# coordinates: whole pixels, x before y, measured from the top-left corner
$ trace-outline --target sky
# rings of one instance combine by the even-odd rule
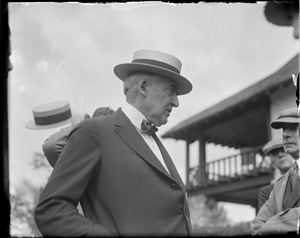
[[[182,62],[182,75],[189,79],[193,86],[192,92],[186,95],[178,96],[180,107],[174,108],[167,124],[160,127],[158,133],[159,137],[181,122],[266,77],[273,73],[298,53],[298,41],[292,37],[292,27],[279,27],[268,23],[263,13],[265,2],[255,4],[243,3],[203,3],[167,4],[156,2],[90,4],[74,3],[46,3],[9,3],[9,23],[11,31],[12,53],[10,59],[14,68],[9,74],[8,87],[9,129],[9,159],[10,187],[12,191],[24,177],[36,184],[45,184],[48,172],[33,170],[30,164],[36,151],[41,153],[44,140],[61,128],[37,131],[25,128],[26,123],[33,119],[32,109],[41,104],[55,100],[68,100],[73,111],[84,112],[92,115],[97,107],[108,106],[115,110],[125,104],[122,81],[114,75],[113,68],[118,64],[131,62],[134,52],[143,49],[159,50],[174,55]],[[185,181],[185,142],[171,139],[162,139],[163,143],[169,152],[181,176]],[[225,204],[230,217],[236,221],[248,221],[254,218],[254,209],[244,206]],[[227,156],[235,151],[210,144],[207,147],[207,161]],[[195,142],[191,147],[192,164],[199,159],[197,152],[198,146]]]

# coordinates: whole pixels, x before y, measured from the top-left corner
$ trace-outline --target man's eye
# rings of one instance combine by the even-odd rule
[[[166,88],[166,92],[169,96],[170,95],[176,94],[176,91],[174,89],[170,88],[168,88],[167,90]]]

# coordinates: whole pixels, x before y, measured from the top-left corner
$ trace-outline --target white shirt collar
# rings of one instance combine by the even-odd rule
[[[143,114],[130,104],[128,103],[126,103],[122,108],[122,110],[130,120],[134,126],[140,130],[141,128],[141,124],[144,119],[146,119],[147,120]]]

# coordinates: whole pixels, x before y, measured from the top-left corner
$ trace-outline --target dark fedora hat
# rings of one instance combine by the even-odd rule
[[[26,124],[26,128],[36,130],[49,129],[57,127],[66,125],[70,123],[71,123],[72,114],[69,102],[65,100],[58,100],[42,104],[32,109],[34,119],[30,121]]]
[[[192,89],[192,85],[189,80],[184,77],[180,74],[182,65],[179,59],[169,54],[164,53],[159,51],[147,50],[141,50],[134,53],[133,59],[131,63],[126,63],[115,66],[114,71],[115,75],[122,80],[125,80],[131,73],[138,72],[147,72],[160,75],[168,78],[175,81],[178,87],[178,94],[180,95],[189,93]]]
[[[265,16],[268,21],[273,24],[280,26],[291,26],[292,24],[290,13],[291,15],[292,11],[299,12],[299,1],[281,2],[272,1],[268,1],[265,6],[264,11]]]
[[[297,112],[297,108],[295,107],[291,108],[290,108],[283,110],[277,118],[277,119],[271,122],[271,127],[275,129],[278,129],[283,128],[284,124],[298,124],[299,126],[299,116]]]

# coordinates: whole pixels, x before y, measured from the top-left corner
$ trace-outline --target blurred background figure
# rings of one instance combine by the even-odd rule
[[[59,156],[62,152],[65,145],[70,132],[81,122],[91,117],[87,114],[77,113],[74,114],[71,120],[71,125],[65,128],[63,128],[57,132],[46,139],[42,147],[45,155],[48,161],[53,168],[59,158]],[[101,117],[107,115],[113,114],[114,110],[109,107],[98,107],[94,112],[92,117]]]
[[[293,35],[295,39],[299,39],[299,1],[286,2],[282,2],[280,3],[270,1],[266,3],[264,11],[265,16],[267,20],[268,21],[273,24],[279,26],[289,27],[293,27]],[[296,75],[292,75],[294,85],[296,86],[296,102],[298,113],[299,111],[299,73]],[[300,70],[300,66],[298,66],[298,73]]]
[[[266,18],[269,22],[278,26],[289,26],[293,27],[293,35],[295,39],[299,39],[299,1],[285,2],[279,3],[271,1],[267,1],[264,12]]]
[[[4,193],[3,200],[2,220],[2,227],[5,229],[1,229],[1,237],[9,237],[11,234],[9,230],[10,224],[10,192],[9,185],[10,187],[9,174],[9,159],[8,146],[9,148],[8,139],[9,141],[8,134],[8,85],[9,73],[13,68],[12,64],[10,60],[11,50],[11,33],[9,25],[8,9],[8,5],[7,1],[1,1],[1,12],[0,16],[1,20],[0,34],[1,42],[0,46],[1,56],[1,81],[2,85],[1,90],[2,114],[1,112],[2,118],[1,134],[2,136],[2,157],[1,161],[3,188]]]
[[[45,156],[52,168],[54,167],[66,143],[69,133],[79,124],[83,121],[91,118],[89,114],[85,113],[76,112],[72,112],[69,102],[65,100],[59,100],[57,101],[53,101],[39,105],[33,109],[33,115],[34,119],[30,121],[26,124],[26,128],[34,130],[42,130],[55,128],[59,127],[63,127],[59,131],[47,138],[42,146],[43,151]],[[98,117],[111,114],[115,111],[108,107],[98,107],[93,114],[93,117]],[[77,208],[80,214],[84,215],[80,203]],[[66,127],[63,126],[69,125]]]
[[[275,138],[264,145],[262,149],[265,155],[270,157],[273,167],[278,169],[280,173],[280,175],[282,175],[288,171],[293,164],[293,158],[288,154],[284,151],[282,139],[280,138]],[[259,210],[269,197],[270,194],[274,186],[274,182],[279,178],[275,178],[270,185],[263,186],[260,190],[258,196],[258,208]]]

